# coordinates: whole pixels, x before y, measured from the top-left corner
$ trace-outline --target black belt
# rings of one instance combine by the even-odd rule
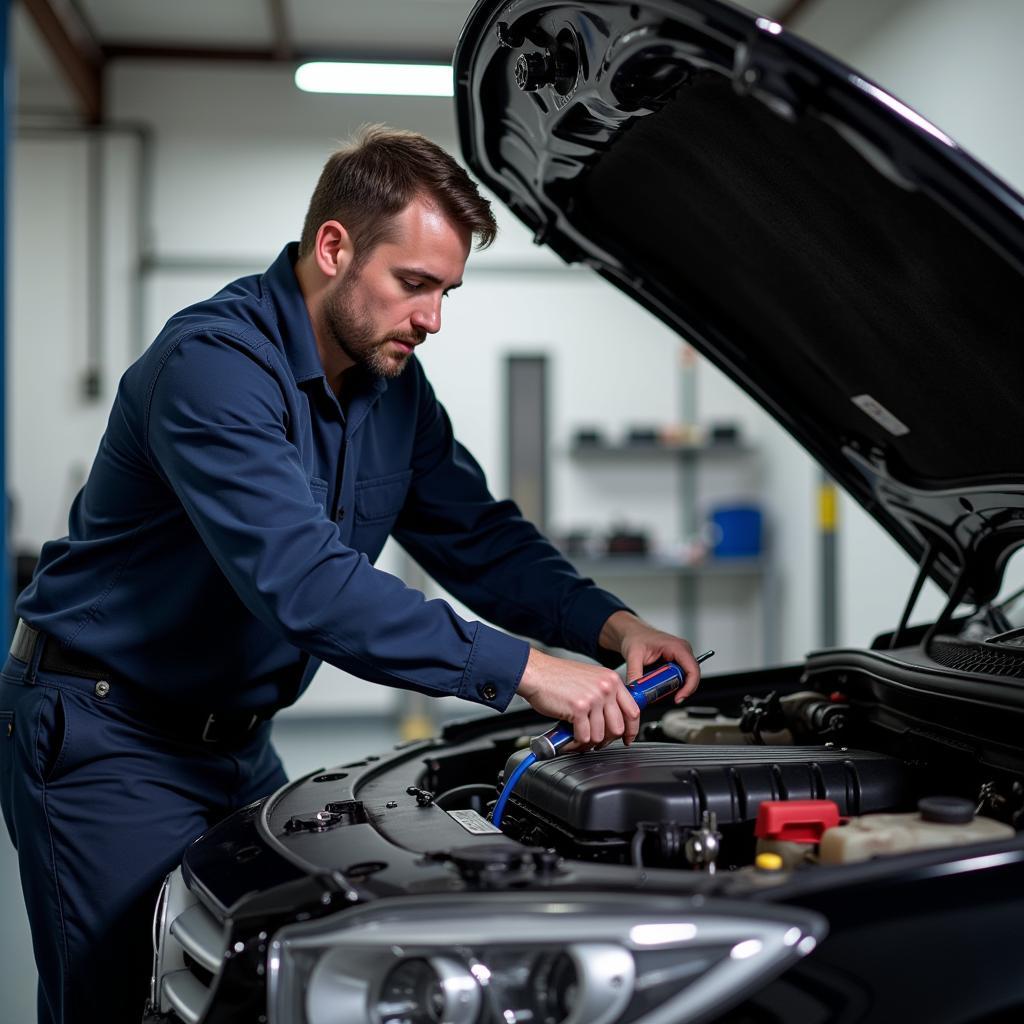
[[[206,711],[186,709],[160,701],[140,692],[138,687],[119,679],[98,661],[87,655],[65,649],[41,632],[19,619],[10,650],[11,656],[30,665],[40,644],[38,670],[96,681],[91,691],[95,697],[118,705],[145,720],[154,730],[187,741],[221,745],[237,745],[253,733],[258,726],[271,717],[274,711]]]

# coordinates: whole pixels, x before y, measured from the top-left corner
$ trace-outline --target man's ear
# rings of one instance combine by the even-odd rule
[[[322,223],[316,235],[313,256],[317,266],[325,276],[332,278],[343,275],[351,263],[354,255],[354,249],[350,235],[342,224],[334,219]]]

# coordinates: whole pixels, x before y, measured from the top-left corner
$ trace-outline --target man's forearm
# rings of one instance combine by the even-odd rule
[[[613,613],[605,622],[599,635],[599,646],[617,653],[622,653],[622,647],[630,631],[645,625],[636,615],[628,611],[620,609]]]

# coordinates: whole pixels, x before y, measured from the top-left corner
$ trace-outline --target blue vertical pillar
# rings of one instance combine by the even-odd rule
[[[0,651],[7,647],[7,635],[12,613],[11,608],[12,587],[10,549],[8,534],[8,492],[6,451],[7,429],[6,375],[7,311],[6,298],[7,282],[8,198],[8,176],[7,172],[10,134],[10,112],[13,74],[9,50],[10,0],[0,0],[0,53],[3,71],[0,81]]]

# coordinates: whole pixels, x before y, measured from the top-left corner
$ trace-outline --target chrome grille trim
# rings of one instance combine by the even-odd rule
[[[197,1024],[205,1014],[214,983],[223,963],[225,937],[223,928],[190,890],[179,868],[169,874],[159,899],[154,922],[155,928],[154,973],[152,989],[154,1008],[161,1014],[173,1013],[187,1024]],[[214,976],[209,985],[190,968],[190,964]]]
[[[210,993],[187,968],[167,975],[163,979],[161,995],[161,1005],[165,1012],[170,1009],[187,1024],[197,1024],[205,1008]]]
[[[212,974],[216,974],[221,966],[223,955],[223,931],[203,905],[197,903],[186,910],[172,921],[169,931],[180,943],[187,954]]]

